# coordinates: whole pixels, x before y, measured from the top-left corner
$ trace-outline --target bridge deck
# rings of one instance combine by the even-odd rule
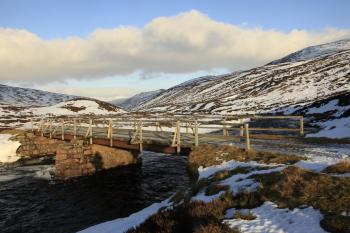
[[[171,146],[174,132],[160,131],[155,131],[143,130],[143,140],[142,144],[144,150],[148,150],[161,153],[172,154],[176,154],[176,146]],[[131,142],[135,132],[131,129],[114,129],[113,134],[113,147],[132,150],[140,150],[140,144]],[[201,134],[199,138],[199,144],[217,143],[238,142],[240,141],[240,137],[236,136],[225,136],[218,134]],[[109,146],[110,144],[110,139],[106,138],[107,132],[106,128],[93,127],[93,134],[92,143]],[[187,154],[194,145],[195,138],[193,133],[181,133],[181,154]],[[64,139],[68,141],[74,139],[74,132],[73,127],[66,127],[64,131]],[[89,127],[79,127],[76,131],[76,139],[86,139],[85,135]],[[62,134],[58,131],[52,134],[52,138],[57,139],[62,139]],[[50,133],[45,133],[44,136],[49,137]]]
[[[75,138],[88,140],[92,144],[97,144],[111,146],[124,149],[141,151],[146,150],[170,154],[181,153],[187,154],[193,147],[202,144],[239,142],[244,139],[246,150],[250,150],[250,132],[262,131],[263,132],[276,132],[299,133],[303,136],[304,130],[303,116],[250,116],[249,118],[237,117],[212,116],[208,117],[178,116],[174,116],[170,118],[155,116],[149,118],[141,117],[131,117],[123,116],[122,118],[112,117],[108,119],[102,118],[75,118],[65,117],[41,119],[36,125],[31,119],[32,124],[31,129],[39,135],[65,140],[71,140]],[[275,120],[283,120],[294,121],[287,127],[276,127]],[[253,121],[261,121],[268,120],[268,124],[260,124],[260,127],[252,128],[248,126]],[[238,136],[232,135],[232,131],[238,132]],[[296,121],[299,122],[299,127],[296,127]],[[278,134],[273,136],[278,139]],[[33,130],[37,125],[37,131]]]

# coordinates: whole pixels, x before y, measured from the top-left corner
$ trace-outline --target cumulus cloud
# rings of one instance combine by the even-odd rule
[[[198,11],[193,10],[170,17],[164,17],[156,18],[142,28],[132,27],[120,27],[113,29],[97,29],[86,38],[73,37],[50,40],[45,40],[26,30],[8,29],[0,28],[0,80],[4,81],[25,82],[46,82],[70,79],[94,79],[117,75],[123,75],[135,72],[141,72],[150,78],[155,73],[184,73],[221,68],[230,70],[243,69],[263,64],[308,46],[332,41],[350,36],[350,30],[331,28],[316,32],[295,29],[287,33],[271,29],[252,28],[219,22],[212,19]]]

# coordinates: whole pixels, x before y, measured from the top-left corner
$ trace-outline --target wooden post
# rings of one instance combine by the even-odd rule
[[[228,136],[228,132],[226,124],[226,119],[224,119],[223,122],[223,136]]]
[[[74,135],[74,139],[76,139],[77,134],[76,136],[77,132],[77,125],[76,118],[74,118],[73,121],[73,129],[74,133],[73,131]]]
[[[249,124],[245,124],[245,128],[246,140],[246,151],[250,151],[251,148],[250,145],[249,128]]]
[[[177,143],[177,153],[178,155],[181,151],[181,145],[180,130],[180,123],[181,122],[177,121],[176,126],[177,135],[176,139]]]
[[[62,117],[61,122],[61,138],[63,142],[65,138],[64,137],[64,120]]]
[[[89,118],[89,131],[90,145],[92,144],[93,140],[92,139],[93,135],[92,128],[92,118]]]
[[[139,126],[139,136],[140,144],[139,149],[140,147],[140,152],[143,152],[143,134],[142,129],[143,125],[142,121],[140,121]]]
[[[33,118],[30,118],[31,126],[31,131],[34,132],[34,127]]]
[[[49,136],[51,140],[52,137],[52,119],[50,119],[49,124]]]
[[[305,117],[301,116],[300,121],[300,135],[303,136],[304,134],[304,118]]]
[[[43,117],[42,121],[41,134],[42,138],[44,135],[45,121]]]
[[[240,137],[243,137],[244,135],[244,127],[242,124],[240,127]]]
[[[113,147],[113,121],[111,118],[109,121],[109,131],[110,143],[110,147]]]
[[[198,123],[196,119],[195,124],[195,133],[194,131],[195,135],[195,146],[196,148],[199,144],[199,140],[198,129]]]

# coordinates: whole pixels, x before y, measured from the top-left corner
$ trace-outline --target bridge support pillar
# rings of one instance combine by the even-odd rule
[[[102,170],[105,170],[121,166],[124,166],[139,163],[141,160],[140,154],[135,152],[135,153],[125,150],[120,149],[112,148],[108,146],[103,146],[94,144],[90,145],[84,145],[81,143],[77,143],[75,144],[69,144],[61,145],[57,148],[56,155],[56,162],[55,166],[56,170],[55,175],[56,179],[66,180],[75,177],[90,175]]]

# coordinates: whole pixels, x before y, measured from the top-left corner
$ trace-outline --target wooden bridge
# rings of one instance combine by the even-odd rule
[[[301,116],[260,116],[254,115],[236,116],[214,115],[157,115],[123,114],[103,117],[89,116],[79,116],[49,117],[31,120],[31,129],[35,134],[51,138],[69,141],[73,139],[81,139],[89,141],[90,144],[96,144],[109,146],[122,149],[142,151],[145,150],[170,154],[186,154],[193,148],[201,144],[215,143],[215,144],[235,142],[243,142],[246,150],[251,150],[251,138],[252,132],[270,132],[274,133],[287,132],[296,136],[302,136],[304,133],[304,118]],[[272,122],[279,121],[284,121],[293,122],[287,127],[249,127],[253,122],[257,122],[262,120],[267,120]]]

